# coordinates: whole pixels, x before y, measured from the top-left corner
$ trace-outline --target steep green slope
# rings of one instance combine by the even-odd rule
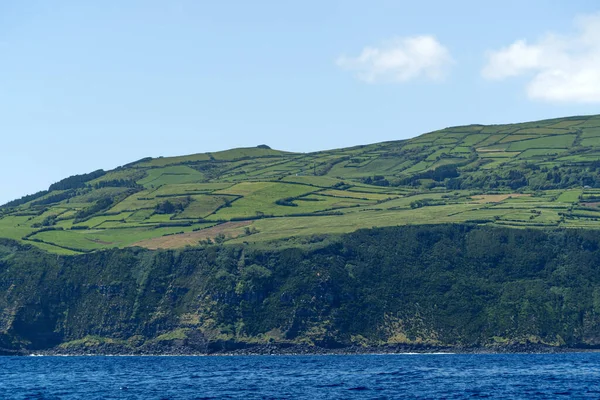
[[[178,248],[207,242],[258,243],[295,236],[346,233],[360,228],[414,224],[472,222],[496,225],[550,227],[554,226],[599,228],[600,205],[600,116],[584,116],[508,125],[452,127],[422,135],[413,139],[304,154],[277,151],[264,146],[169,158],[143,159],[108,172],[100,171],[68,178],[53,185],[48,190],[11,202],[0,208],[0,237],[26,242],[48,251],[63,254],[75,254],[116,247]]]
[[[418,226],[362,230],[320,243],[317,238],[298,247],[279,250],[260,250],[243,246],[216,246],[176,251],[151,251],[139,249],[111,250],[76,256],[55,256],[9,241],[0,241],[0,352],[41,350],[57,346],[62,352],[92,353],[173,352],[177,346],[185,346],[184,352],[210,352],[259,344],[341,346],[427,345],[492,347],[520,343],[539,343],[551,346],[596,347],[600,344],[600,236],[588,230],[526,230],[456,225]]]
[[[64,179],[46,190],[0,206],[0,353],[56,348],[64,352],[168,352],[183,345],[185,352],[209,352],[258,344],[342,346],[490,346],[537,343],[553,346],[597,347],[600,342],[600,238],[595,229],[600,227],[600,116],[576,117],[512,125],[454,127],[426,134],[413,139],[305,154],[277,151],[264,146],[168,158],[144,159],[107,172],[101,170]]]

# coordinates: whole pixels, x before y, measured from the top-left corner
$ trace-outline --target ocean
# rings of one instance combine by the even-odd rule
[[[479,398],[498,399],[600,398],[600,353],[568,353],[564,354],[419,354],[371,355],[268,356],[142,357],[131,356],[109,357],[100,356],[84,357],[0,357],[0,399],[296,399],[398,399],[402,398],[447,399]]]

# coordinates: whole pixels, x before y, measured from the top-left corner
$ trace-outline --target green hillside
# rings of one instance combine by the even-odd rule
[[[361,228],[407,225],[469,222],[516,227],[600,227],[600,116],[581,116],[518,124],[485,126],[473,125],[443,129],[410,139],[304,154],[279,151],[262,146],[168,158],[143,159],[111,171],[98,171],[68,178],[54,184],[46,190],[0,206],[0,237],[32,244],[44,250],[65,254],[83,253],[115,247],[178,248],[211,242],[260,243],[272,240],[315,235],[349,233]]]
[[[571,229],[541,230],[450,224],[366,229],[301,246],[265,250],[239,245],[207,246],[181,250],[151,251],[138,248],[120,249],[73,256],[51,255],[8,240],[0,240],[0,355],[46,352],[64,354],[203,354],[252,348],[263,354],[287,349],[292,352],[314,352],[314,346],[332,350],[351,347],[350,352],[475,351],[539,351],[560,348],[600,348],[600,237],[592,231]]]

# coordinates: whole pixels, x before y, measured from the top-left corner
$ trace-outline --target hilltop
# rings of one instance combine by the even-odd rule
[[[239,352],[261,353],[284,352],[547,351],[569,348],[600,348],[600,237],[593,229],[600,228],[600,116],[585,116],[509,125],[452,127],[410,139],[306,154],[278,151],[265,146],[175,157],[142,159],[116,169],[69,177],[39,192],[0,207],[0,354],[197,354]]]
[[[267,145],[174,157],[146,158],[110,171],[98,171],[66,178],[45,190],[8,203],[0,208],[0,237],[32,244],[46,251],[64,254],[75,254],[116,247],[177,248],[212,243],[266,243],[276,239],[301,240],[318,235],[348,233],[363,228],[403,225],[464,222],[515,227],[599,227],[600,209],[600,116],[582,116],[506,125],[473,125],[447,128],[410,139],[305,154],[272,150]]]

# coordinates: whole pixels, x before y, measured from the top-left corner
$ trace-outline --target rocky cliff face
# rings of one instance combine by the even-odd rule
[[[178,251],[112,250],[77,256],[55,256],[9,241],[0,242],[0,346],[3,352],[47,350],[101,352],[169,352],[178,347],[183,352],[205,353],[261,345],[316,345],[327,348],[396,345],[457,346],[499,346],[522,343],[539,343],[554,346],[595,346],[600,344],[600,235],[590,231],[533,231],[451,225],[391,228],[359,231],[319,246],[268,251],[239,246],[214,246]]]

